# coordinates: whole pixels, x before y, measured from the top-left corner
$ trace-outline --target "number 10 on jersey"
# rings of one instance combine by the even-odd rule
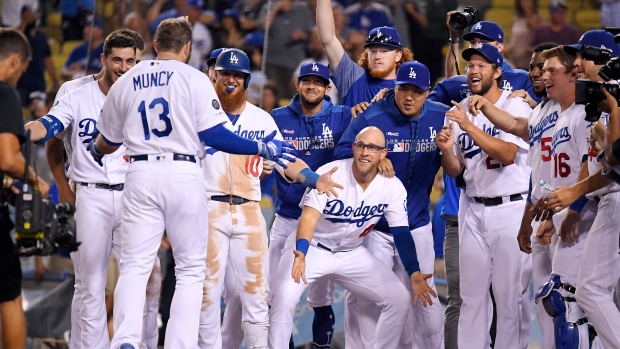
[[[142,100],[138,108],[138,111],[141,115],[142,122],[145,140],[150,140],[150,133],[152,132],[155,136],[160,137],[164,137],[169,136],[172,130],[172,126],[170,118],[168,117],[169,111],[169,105],[165,98],[160,97],[152,100],[148,107],[149,110],[153,110],[159,105],[161,105],[162,112],[159,115],[159,120],[163,121],[165,126],[164,130],[159,130],[158,128],[154,128],[150,129],[148,122],[146,106],[146,102]]]

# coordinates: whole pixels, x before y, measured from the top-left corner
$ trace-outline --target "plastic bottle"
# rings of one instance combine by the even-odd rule
[[[544,197],[554,192],[554,188],[548,183],[547,183],[543,180],[541,180],[539,184],[540,184],[541,188],[541,191]]]

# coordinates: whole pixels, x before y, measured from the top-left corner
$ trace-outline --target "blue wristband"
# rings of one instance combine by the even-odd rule
[[[42,123],[47,131],[46,135],[40,140],[35,144],[43,144],[50,139],[56,135],[64,130],[64,126],[57,118],[53,116],[48,114],[38,120],[37,121]]]
[[[303,253],[306,256],[310,243],[307,239],[301,238],[296,240],[296,250]]]
[[[316,189],[316,184],[320,176],[320,175],[313,171],[309,168],[304,168],[298,173],[303,177],[298,181],[304,186],[309,188]]]
[[[583,208],[586,204],[588,200],[585,196],[582,196],[569,206],[569,208],[577,212],[581,212]]]

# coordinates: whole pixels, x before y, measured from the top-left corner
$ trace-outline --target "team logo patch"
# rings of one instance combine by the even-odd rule
[[[288,134],[294,134],[294,130],[283,129],[282,132]]]
[[[220,109],[220,105],[218,101],[215,98],[214,100],[213,98],[212,103],[213,108],[217,110]]]

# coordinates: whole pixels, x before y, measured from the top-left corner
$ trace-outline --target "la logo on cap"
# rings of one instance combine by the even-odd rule
[[[318,72],[319,70],[318,66],[314,63],[312,65],[312,71],[314,71]]]
[[[415,72],[413,67],[410,68],[409,78],[415,79],[416,77],[416,72]]]
[[[379,38],[383,35],[379,29],[377,32],[377,38]]]
[[[479,43],[475,45],[474,48],[479,49],[483,47],[483,44],[481,43]]]
[[[235,55],[234,52],[231,52],[230,61],[230,63],[238,64],[238,59]]]
[[[482,27],[481,23],[479,21],[474,28],[476,30],[480,30]]]
[[[606,49],[610,51],[611,52],[613,52],[613,50],[604,46],[605,45],[601,45],[601,49]]]

